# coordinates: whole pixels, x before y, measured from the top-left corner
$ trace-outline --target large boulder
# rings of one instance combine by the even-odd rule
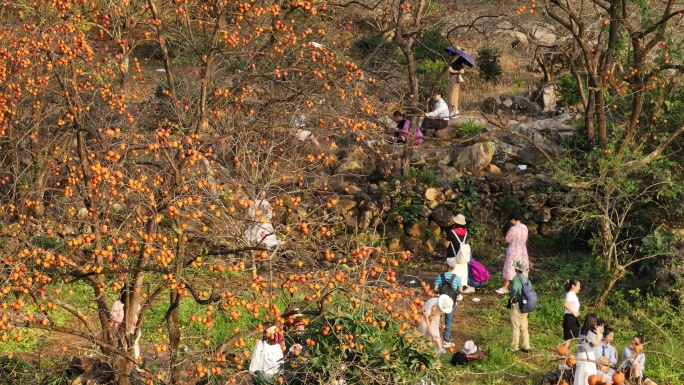
[[[514,96],[510,108],[515,111],[522,114],[530,116],[536,116],[541,111],[540,107],[526,98],[521,96]]]
[[[495,153],[496,148],[494,142],[480,142],[465,148],[460,152],[454,165],[456,169],[475,174],[481,171],[490,164]]]
[[[432,212],[430,218],[434,222],[441,227],[449,227],[454,225],[453,219],[454,215],[450,210],[443,206],[439,206],[434,210]]]
[[[452,127],[460,128],[467,124],[473,124],[477,126],[481,126],[483,128],[487,126],[487,122],[484,118],[473,116],[469,116],[464,115],[454,118],[450,119],[447,126]]]

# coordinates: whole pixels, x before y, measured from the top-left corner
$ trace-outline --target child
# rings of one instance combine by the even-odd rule
[[[429,334],[429,337],[440,354],[447,353],[443,346],[440,334],[440,319],[442,313],[451,313],[453,310],[454,301],[447,295],[444,294],[437,297],[432,298],[426,302],[422,309],[423,310],[423,314],[420,319],[418,329],[421,334]]]
[[[623,352],[623,368],[628,379],[635,380],[641,379],[643,385],[657,385],[655,382],[645,376],[643,372],[645,363],[645,353],[642,352],[643,349],[644,337],[642,333],[637,333],[633,338],[630,345],[625,348]]]

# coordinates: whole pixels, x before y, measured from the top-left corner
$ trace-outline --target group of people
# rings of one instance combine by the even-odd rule
[[[433,94],[435,105],[433,110],[425,114],[425,117],[416,129],[414,144],[419,146],[423,141],[423,136],[429,132],[428,130],[436,131],[447,127],[449,119],[455,118],[459,116],[459,105],[460,87],[464,80],[463,76],[465,67],[474,65],[474,61],[459,47],[450,46],[446,48],[449,60],[448,67],[449,79],[447,95],[449,100],[445,101],[442,97],[442,91],[436,90]],[[396,124],[396,130],[392,138],[387,141],[394,143],[404,143],[409,134],[410,120],[407,120],[404,113],[400,111],[393,112],[393,119]]]
[[[587,385],[591,375],[599,376],[603,383],[613,383],[613,374],[618,370],[624,372],[626,378],[639,381],[645,385],[658,385],[644,375],[645,355],[643,351],[644,337],[642,333],[635,334],[628,346],[624,348],[622,355],[622,361],[618,361],[618,351],[612,344],[615,334],[614,330],[595,314],[590,313],[585,316],[583,325],[580,329],[580,302],[577,295],[582,287],[578,279],[570,279],[565,286],[566,294],[564,304],[563,331],[564,345],[560,352],[567,353],[567,349],[573,342],[577,341],[577,358],[575,368],[569,366],[567,362],[562,365],[564,370],[574,371],[574,385]]]
[[[419,331],[430,336],[431,340],[440,353],[445,353],[446,349],[455,346],[450,342],[452,324],[456,305],[463,297],[463,293],[471,293],[484,286],[489,278],[489,274],[482,264],[473,259],[467,240],[466,218],[461,213],[453,218],[454,226],[446,235],[447,257],[444,264],[445,271],[437,276],[434,283],[434,291],[440,295],[426,302],[419,325]],[[505,240],[508,244],[503,270],[504,285],[495,291],[500,294],[509,294],[509,303],[514,304],[522,302],[522,287],[528,284],[529,258],[526,246],[528,230],[516,213],[508,216],[508,224],[505,231]],[[530,346],[527,318],[528,314],[521,311],[519,306],[511,306],[511,350],[527,352]],[[440,332],[440,318],[444,313],[445,325],[443,336]],[[518,348],[522,337],[522,349]]]

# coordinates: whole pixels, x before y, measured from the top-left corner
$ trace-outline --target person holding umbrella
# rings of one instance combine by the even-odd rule
[[[449,113],[449,118],[456,118],[459,114],[459,103],[460,87],[463,82],[464,66],[474,67],[474,59],[467,54],[462,49],[452,46],[448,46],[445,51],[449,54],[449,65],[448,70],[450,75],[448,95]]]

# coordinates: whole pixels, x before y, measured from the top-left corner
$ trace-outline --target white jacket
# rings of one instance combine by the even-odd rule
[[[271,377],[279,372],[284,355],[280,344],[271,345],[261,339],[255,346],[249,366],[249,371],[253,373],[257,371],[263,371],[267,377]]]
[[[443,98],[440,98],[436,103],[435,108],[433,111],[426,113],[425,117],[438,118],[436,117],[443,118],[449,118],[449,109],[446,103]]]

